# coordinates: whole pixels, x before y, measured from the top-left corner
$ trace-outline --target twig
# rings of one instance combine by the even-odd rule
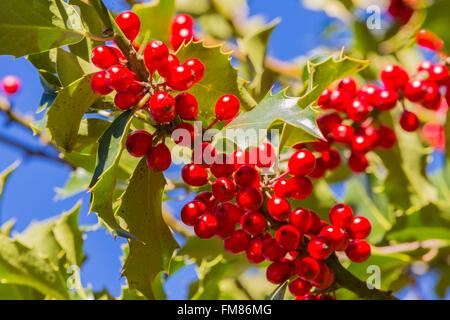
[[[238,278],[234,278],[234,282],[237,288],[241,291],[242,291],[245,296],[250,300],[255,300],[248,290]]]

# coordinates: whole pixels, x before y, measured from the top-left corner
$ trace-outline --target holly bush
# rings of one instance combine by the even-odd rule
[[[63,192],[67,197],[88,189],[90,196],[90,212],[97,214],[99,227],[108,229],[112,236],[125,238],[122,274],[127,281],[119,298],[81,286],[79,268],[84,264],[83,234],[90,231],[77,225],[81,203],[56,218],[32,224],[21,233],[12,233],[13,223],[4,223],[0,233],[0,297],[30,299],[166,299],[165,283],[187,266],[195,264],[197,280],[189,286],[189,299],[396,299],[396,292],[416,282],[417,270],[438,271],[437,294],[444,296],[449,283],[450,215],[449,133],[450,127],[446,122],[450,89],[447,22],[450,2],[442,0],[424,1],[390,0],[387,7],[363,7],[360,1],[303,1],[306,5],[339,19],[353,38],[352,44],[337,52],[324,46],[309,56],[293,61],[281,61],[269,56],[267,46],[279,20],[268,23],[247,14],[247,4],[244,0],[162,1],[123,1],[130,10],[111,13],[101,0],[2,0],[0,7],[0,54],[27,58],[39,74],[44,91],[38,110],[40,121],[27,121],[14,112],[8,99],[0,101],[2,112],[56,149],[60,157],[51,159],[69,165],[73,170]],[[20,79],[10,75],[1,82],[6,96],[20,90]],[[17,162],[1,173],[0,195],[10,175],[18,166]],[[166,202],[184,202],[180,212],[170,212]],[[430,167],[431,158],[445,157],[441,165]]]

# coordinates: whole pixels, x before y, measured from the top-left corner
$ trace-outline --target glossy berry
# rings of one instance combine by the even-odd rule
[[[110,88],[106,81],[106,74],[103,70],[94,74],[91,79],[91,87],[93,91],[97,94],[102,95],[106,95],[112,92],[113,90],[114,89]],[[2,84],[4,89],[6,91],[4,87],[4,80]]]
[[[381,74],[381,78],[386,88],[393,90],[403,89],[409,80],[409,76],[407,72],[401,67],[396,65],[388,65],[382,70]]]
[[[283,221],[287,219],[291,211],[291,205],[286,199],[275,196],[273,196],[267,200],[267,208],[268,212],[273,219],[277,221]]]
[[[358,91],[357,95],[359,99],[363,100],[369,104],[374,106],[376,103],[376,101],[380,91],[382,90],[379,86],[372,84],[365,84],[361,86],[361,87]]]
[[[251,240],[246,250],[246,256],[249,262],[255,264],[262,263],[265,259],[262,253],[263,240],[258,238]]]
[[[204,203],[200,201],[196,201],[194,200],[184,205],[181,211],[181,219],[183,223],[189,226],[194,226],[196,223],[198,219],[202,214],[206,213],[206,207]]]
[[[349,158],[348,163],[349,167],[353,172],[358,173],[365,172],[369,164],[368,160],[365,154],[357,153],[352,153]]]
[[[225,216],[227,220],[229,220],[231,223],[236,224],[240,222],[243,215],[243,213],[239,207],[234,204],[230,202],[224,202],[226,203],[219,204],[216,209],[216,214],[218,217],[223,216]]]
[[[116,107],[122,110],[127,110],[131,108],[138,103],[137,98],[137,97],[133,92],[127,91],[122,91],[115,94],[114,103]]]
[[[234,179],[237,185],[241,187],[247,187],[251,186],[255,187],[259,187],[260,182],[260,178],[259,173],[255,168],[251,166],[244,165],[240,167],[237,170],[234,175]]]
[[[304,176],[309,174],[314,168],[316,159],[313,153],[305,149],[301,150],[295,152],[289,159],[288,164],[289,172],[294,175],[299,176]]]
[[[300,176],[296,176],[286,180],[287,184],[287,188],[289,189],[289,196],[297,200],[303,200],[309,197],[311,194],[313,190],[313,186],[311,180],[306,177]]]
[[[329,214],[329,219],[331,223],[332,224],[338,227],[345,228],[347,228],[350,224],[353,218],[353,212],[352,208],[348,205],[343,203],[340,203],[335,205],[330,209]]]
[[[411,132],[416,131],[419,127],[420,123],[418,118],[415,113],[405,110],[401,115],[400,120],[400,124],[403,129],[408,132]]]
[[[313,212],[303,208],[299,208],[292,211],[289,215],[289,223],[295,227],[299,230],[301,234],[309,234],[317,230],[320,226],[320,218]]]
[[[317,120],[318,125],[320,129],[325,136],[329,134],[334,128],[336,126],[342,123],[342,118],[336,113],[331,113],[319,117]]]
[[[238,98],[232,94],[228,94],[223,96],[218,99],[215,105],[215,115],[218,120],[228,120],[234,118],[239,111],[240,107],[240,103]]]
[[[149,153],[147,155],[147,165],[149,169],[156,171],[164,171],[168,169],[171,164],[171,154],[169,148],[164,144],[161,143],[150,149]]]
[[[261,191],[258,190],[252,187],[246,187],[244,188],[243,188],[239,191],[238,192],[236,196],[236,201],[239,207],[245,211],[256,211],[261,208],[263,200],[262,196]]]
[[[153,138],[151,134],[144,130],[137,130],[130,133],[127,138],[126,143],[126,148],[129,153],[130,154],[135,157],[142,157],[148,153],[152,145]]]
[[[290,292],[295,296],[300,296],[305,294],[309,292],[312,287],[310,283],[302,279],[298,278],[290,282],[288,287]]]
[[[380,126],[379,130],[379,134],[378,145],[383,148],[388,149],[394,146],[396,142],[396,137],[395,133],[391,128],[384,126]]]
[[[195,129],[193,125],[185,122],[186,123],[181,123],[175,126],[172,132],[172,138],[175,143],[186,147],[191,147],[195,140]]]
[[[183,43],[186,44],[190,42],[194,37],[194,30],[190,28],[182,28],[177,30],[170,35],[170,39],[169,39],[173,49],[176,51],[180,48]]]
[[[335,141],[342,143],[350,143],[354,134],[354,130],[352,126],[344,124],[341,124],[337,126],[332,130],[332,136]]]
[[[426,87],[423,81],[419,80],[414,80],[410,82],[405,86],[405,92],[404,90],[405,97],[409,100],[413,102],[421,102],[424,97],[426,93]]]
[[[119,64],[120,64],[120,58],[117,52],[119,50],[117,49],[112,47],[106,46],[96,46],[92,51],[91,60],[94,65],[101,69],[106,69],[114,65]]]
[[[253,148],[251,152],[251,160],[255,162],[256,166],[260,168],[270,168],[275,163],[276,159],[276,152],[274,146],[270,143],[264,143],[257,148]]]
[[[268,266],[268,267],[266,271],[266,277],[268,281],[274,284],[280,284],[286,281],[290,276],[292,271],[292,267],[290,263],[280,262],[275,262]]]
[[[229,158],[226,154],[216,154],[214,163],[211,165],[210,169],[212,174],[217,178],[225,177],[229,177],[233,174],[234,170],[234,164],[230,163]]]
[[[218,229],[218,221],[215,215],[208,213],[204,213],[206,214],[201,215],[197,220],[194,227],[195,234],[199,237],[203,239],[208,239],[212,237],[217,233]]]
[[[371,141],[366,138],[366,136],[362,135],[357,135],[353,137],[351,145],[352,151],[353,151],[357,153],[365,153],[369,151],[371,147]]]
[[[187,90],[193,86],[194,82],[194,77],[190,69],[183,65],[179,65],[176,67],[171,69],[167,78],[167,85],[171,88],[178,91],[182,91]]]
[[[131,42],[134,41],[139,33],[141,24],[140,20],[138,16],[138,15],[131,11],[127,11],[120,13],[115,19],[117,24],[125,35]]]
[[[352,218],[352,220],[350,224],[347,229],[349,236],[354,239],[363,239],[367,237],[370,234],[371,230],[371,225],[370,221],[366,218],[362,216],[357,216]]]
[[[198,114],[198,104],[197,100],[192,94],[186,93],[179,93],[175,98],[175,106],[176,112],[180,117],[181,119],[186,120],[194,120],[197,118]]]
[[[117,91],[124,91],[128,89],[132,84],[135,80],[136,76],[133,72],[126,67],[122,65],[115,65],[110,67],[106,70],[105,77],[106,84],[111,88]]]
[[[175,117],[176,113],[175,108],[175,100],[169,93],[162,91],[158,91],[160,92],[155,92],[152,96],[149,101],[149,107],[150,113],[154,121],[158,123],[168,123],[172,121]]]
[[[439,84],[444,84],[449,78],[449,70],[445,64],[437,64],[433,66],[429,72],[429,80],[435,82]]]
[[[331,243],[336,251],[341,251],[345,250],[348,245],[349,237],[347,233],[341,228],[333,225],[329,225],[324,228],[320,231],[319,235],[324,237],[328,239]]]
[[[189,185],[198,187],[204,185],[208,183],[208,174],[205,168],[195,164],[188,164],[183,167],[182,172],[182,177],[183,181]]]
[[[203,64],[199,59],[193,58],[186,61],[185,61],[183,65],[193,74],[194,82],[198,82],[202,80],[204,76],[205,68]]]
[[[168,54],[166,58],[164,60],[163,58],[159,59],[157,69],[158,73],[164,78],[168,78],[170,75],[172,69],[178,67],[180,63],[178,58],[173,54]]]
[[[267,225],[266,218],[260,212],[256,211],[255,212],[251,212],[244,214],[241,218],[240,223],[243,230],[249,234],[254,236],[258,235],[262,233],[266,230]]]
[[[349,118],[355,122],[362,122],[368,117],[370,110],[371,112],[371,107],[366,102],[358,100],[353,100],[347,107],[346,112]]]
[[[222,202],[231,200],[235,195],[236,193],[236,187],[234,182],[227,178],[223,177],[218,179],[212,183],[212,191],[214,196],[217,200]]]
[[[13,75],[8,75],[3,78],[1,82],[1,86],[4,92],[7,94],[11,95],[16,93],[20,90],[21,86],[21,80],[17,77]]]
[[[152,72],[162,68],[168,63],[169,51],[166,45],[161,41],[157,40],[153,40],[145,47],[144,52],[144,61],[147,68],[150,72]]]
[[[288,251],[291,251],[296,250],[300,243],[301,237],[301,235],[299,231],[294,226],[290,225],[284,225],[279,228],[276,232],[275,236],[276,240],[280,246],[284,249]]]
[[[355,80],[350,77],[347,77],[343,79],[338,83],[338,88],[343,91],[344,91],[352,96],[353,96],[356,94],[357,90],[357,85],[355,81]]]
[[[194,25],[194,21],[193,17],[187,14],[177,14],[174,18],[171,23],[171,33],[173,33],[185,28],[188,29],[193,29]]]
[[[342,111],[346,110],[351,102],[352,98],[351,98],[350,94],[342,90],[338,89],[339,90],[335,90],[331,93],[329,102],[329,106],[337,111]]]
[[[318,105],[324,109],[329,109],[330,107],[329,102],[330,104],[330,98],[332,91],[328,89],[327,89],[322,92],[318,99]]]
[[[345,252],[347,256],[350,260],[354,262],[359,263],[366,261],[369,257],[371,252],[371,248],[370,245],[367,241],[359,239],[354,239],[356,240],[351,240]]]
[[[246,250],[247,246],[249,245],[250,239],[249,235],[245,232],[242,230],[237,230],[229,237],[224,240],[224,246],[225,250],[231,253],[238,253]]]
[[[263,241],[262,252],[262,253],[265,258],[266,259],[270,261],[278,261],[280,260],[286,255],[287,251],[281,247],[278,243],[276,239],[270,238],[268,238]]]
[[[319,274],[312,282],[313,285],[319,289],[326,289],[331,286],[334,281],[334,274],[332,270],[324,263],[320,260],[319,263],[320,267]]]
[[[435,34],[427,30],[423,29],[416,34],[416,40],[418,45],[424,47],[433,51],[438,51],[438,52],[442,50],[444,46],[444,43],[442,39],[441,39]]]
[[[305,256],[300,258],[295,261],[295,271],[299,277],[303,279],[308,281],[312,281],[318,277],[320,270],[320,262],[317,260],[313,258],[308,256]]]
[[[207,210],[210,211],[211,211],[216,207],[217,201],[213,196],[212,192],[208,191],[201,191],[203,192],[199,192],[193,199],[201,202],[205,204]]]
[[[332,171],[338,168],[341,163],[341,158],[340,154],[338,150],[334,148],[330,148],[326,151],[322,152],[321,157],[323,161],[326,168],[327,169]],[[316,165],[317,167],[317,162]]]
[[[274,195],[278,197],[290,197],[292,191],[289,186],[286,179],[277,179],[273,186],[274,194]]]
[[[387,90],[383,90],[377,91],[376,96],[372,99],[374,100],[373,105],[376,108],[383,111],[393,109],[397,103],[399,97],[396,91],[391,90],[389,89],[385,89]]]
[[[322,236],[316,236],[311,239],[308,244],[307,249],[309,255],[314,258],[319,260],[323,260],[328,258],[332,253],[334,248],[333,247],[331,242],[326,238]]]

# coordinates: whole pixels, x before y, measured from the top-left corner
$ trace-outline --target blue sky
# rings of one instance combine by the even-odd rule
[[[55,193],[53,188],[63,186],[69,174],[69,168],[38,158],[24,159],[19,169],[14,173],[7,186],[0,209],[2,223],[12,217],[17,220],[16,230],[23,230],[32,220],[41,220],[58,214],[70,208],[81,198],[84,204],[80,216],[81,225],[95,224],[96,220],[95,216],[87,214],[89,197],[86,193],[63,201],[54,201]],[[282,17],[281,24],[275,29],[269,48],[270,54],[281,59],[290,59],[306,53],[317,46],[323,44],[324,39],[318,36],[331,20],[321,12],[312,12],[302,7],[299,0],[284,0],[281,6],[279,1],[267,0],[250,0],[250,14],[261,14],[269,21],[277,17]],[[88,258],[82,270],[82,279],[84,283],[91,283],[94,289],[101,289],[105,287],[116,296],[120,293],[120,285],[123,281],[120,277],[120,246],[123,240],[113,238],[102,229],[87,235],[85,246]],[[33,115],[38,105],[42,92],[37,73],[33,67],[23,58],[15,60],[11,57],[0,56],[0,79],[9,74],[15,74],[23,80],[23,87],[20,93],[12,98],[15,110],[20,113]],[[0,114],[0,130],[8,136],[35,146],[40,144],[24,130],[16,125],[7,125],[4,116]],[[0,170],[4,169],[23,154],[0,143]],[[192,268],[176,280],[188,281],[194,277]],[[117,0],[108,0],[104,2],[112,9],[116,10],[120,9]],[[181,297],[181,293],[169,284],[170,296],[174,298]]]

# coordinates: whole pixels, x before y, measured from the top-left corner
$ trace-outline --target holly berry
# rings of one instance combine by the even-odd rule
[[[332,130],[332,136],[335,141],[342,143],[350,143],[354,134],[354,130],[352,126],[344,124],[341,124],[337,126]]]
[[[204,203],[200,201],[196,201],[194,200],[184,205],[181,211],[181,219],[183,223],[189,226],[194,226],[201,215],[205,213],[207,209]]]
[[[117,16],[115,20],[117,24],[128,39],[132,42],[135,40],[140,31],[141,23],[139,18],[138,15],[131,11],[126,11],[121,13]]]
[[[339,82],[338,87],[340,90],[344,91],[350,95],[353,96],[356,94],[357,90],[357,85],[355,81],[355,80],[350,77],[346,77]]]
[[[172,138],[175,143],[183,146],[188,147],[192,146],[192,145],[195,140],[195,129],[193,125],[189,123],[181,123],[177,125],[173,128],[172,134]]]
[[[341,228],[333,225],[329,225],[324,228],[320,231],[319,235],[323,236],[329,240],[333,246],[336,251],[341,251],[345,250],[348,244],[349,238],[348,234]]]
[[[441,39],[435,34],[427,30],[423,29],[416,34],[416,40],[418,45],[424,47],[433,51],[437,51],[438,52],[442,50],[444,46],[444,43],[442,39]]]
[[[291,251],[296,250],[300,243],[301,237],[301,235],[299,231],[294,226],[290,225],[284,225],[279,228],[276,232],[275,236],[276,240],[280,246],[284,249],[288,251]]]
[[[290,292],[294,295],[296,296],[300,296],[305,294],[309,292],[312,287],[310,283],[306,281],[299,278],[296,279],[290,282],[288,287]]]
[[[158,91],[160,92],[155,92],[152,96],[149,101],[149,107],[150,113],[154,121],[161,123],[168,123],[172,121],[176,116],[175,105],[175,100],[169,93],[162,91]]]
[[[268,281],[274,284],[280,284],[286,281],[289,277],[292,271],[292,267],[290,263],[280,262],[275,262],[270,265],[269,266],[266,271],[266,277]]]
[[[320,218],[313,212],[303,208],[299,208],[292,211],[289,215],[289,223],[295,227],[299,230],[301,234],[309,234],[317,230],[320,225]]]
[[[409,80],[409,75],[404,69],[399,66],[395,65],[388,65],[382,70],[381,74],[381,78],[386,88],[393,90],[403,89]]]
[[[400,120],[400,124],[403,129],[408,132],[411,132],[416,131],[419,127],[420,123],[418,118],[415,113],[405,110],[401,115]]]
[[[125,146],[127,150],[132,156],[137,157],[142,157],[148,153],[152,145],[153,137],[152,135],[144,130],[137,130],[130,133],[127,138]]]
[[[266,259],[270,261],[278,261],[280,260],[286,255],[287,251],[280,246],[276,239],[270,238],[268,238],[263,241],[262,252],[262,253],[265,258]]]
[[[240,222],[243,215],[243,213],[239,207],[234,204],[230,202],[226,202],[218,205],[216,209],[216,214],[219,218],[223,216],[232,223],[236,224]]]
[[[187,44],[188,43],[194,38],[194,30],[191,28],[183,28],[177,30],[170,35],[170,42],[172,46],[172,48],[176,51],[180,48],[183,43]]]
[[[247,247],[250,241],[249,235],[245,232],[242,230],[237,230],[229,237],[224,240],[224,246],[225,250],[231,253],[238,253],[246,250]]]
[[[217,119],[221,121],[226,120],[228,120],[234,118],[239,111],[240,107],[240,103],[238,98],[232,94],[228,94],[223,96],[218,99],[215,105],[215,115]]]
[[[313,153],[305,149],[295,152],[289,159],[288,164],[289,172],[294,175],[299,176],[304,176],[312,172],[314,168],[316,159]]]
[[[384,110],[389,110],[395,107],[399,98],[397,92],[390,89],[385,89],[387,90],[383,90],[377,91],[376,96],[374,96],[373,101],[373,106],[378,109],[381,110],[386,111]]]
[[[204,76],[205,68],[203,64],[199,59],[193,58],[186,61],[185,61],[183,65],[190,70],[193,75],[194,82],[196,83],[202,80]]]
[[[352,153],[349,158],[348,163],[348,164],[350,168],[353,172],[358,173],[365,172],[369,164],[367,158],[365,154],[356,153]]]
[[[119,64],[120,64],[120,57],[118,53],[118,49],[112,47],[106,46],[96,46],[92,51],[91,60],[94,65],[101,69],[106,69],[114,65]]]
[[[186,120],[194,120],[197,118],[198,114],[198,104],[197,100],[192,94],[186,93],[179,93],[175,98],[175,106],[176,112],[180,117],[181,119]]]
[[[271,143],[263,143],[262,145],[256,148],[253,148],[251,154],[251,158],[252,160],[256,159],[256,166],[260,168],[270,168],[275,163],[276,159],[276,153],[275,149]]]
[[[218,229],[218,221],[215,215],[209,213],[205,213],[200,216],[197,220],[194,227],[194,231],[197,236],[203,239],[208,239],[212,237],[217,233]]]
[[[353,100],[353,102],[348,105],[346,110],[347,116],[355,122],[363,122],[368,116],[371,110],[371,109],[370,105],[363,101],[357,100]]]
[[[137,97],[133,92],[129,91],[122,91],[115,94],[114,103],[119,109],[123,110],[127,110],[131,108],[138,103],[137,98]]]
[[[311,180],[305,177],[301,176],[297,176],[287,179],[287,187],[289,190],[289,196],[297,200],[303,200],[309,197],[311,194],[313,190],[313,186]]]
[[[339,90],[335,90],[331,93],[329,102],[329,106],[337,111],[343,111],[347,109],[352,100],[350,95],[346,92],[338,89]]]
[[[350,224],[352,220],[353,216],[353,212],[352,208],[348,205],[343,203],[340,203],[335,205],[330,209],[329,213],[329,217],[331,224],[343,228],[347,228]]]
[[[391,128],[384,126],[380,126],[379,130],[379,134],[378,145],[383,148],[388,149],[394,146],[396,142],[396,137],[395,133]]]
[[[313,258],[308,256],[305,256],[300,258],[295,261],[295,271],[299,277],[303,279],[308,281],[312,281],[318,277],[319,276],[320,268],[320,262],[317,260]]]
[[[426,93],[426,87],[423,81],[419,80],[415,80],[410,82],[405,86],[405,90],[404,92],[407,99],[413,102],[418,102],[422,101]]]
[[[359,263],[366,261],[369,257],[371,252],[371,248],[369,243],[367,241],[359,239],[353,239],[355,240],[351,240],[346,250],[345,251],[347,256],[351,261]]]
[[[266,230],[267,224],[266,218],[260,212],[256,211],[255,212],[251,212],[244,214],[241,218],[240,222],[242,229],[246,232],[251,235],[256,236],[262,233]]]
[[[212,164],[210,168],[211,172],[216,178],[225,177],[229,177],[233,174],[234,170],[234,164],[230,163],[229,164],[228,156],[225,154],[219,154],[215,156],[215,160],[213,164]]]
[[[193,86],[194,82],[194,77],[190,69],[183,65],[179,65],[176,67],[171,69],[167,78],[167,85],[171,88],[178,91],[182,91],[187,90]]]
[[[109,86],[106,81],[106,74],[103,70],[99,72],[95,73],[92,77],[90,82],[92,90],[96,93],[100,95],[107,95],[113,91],[113,89],[109,87]],[[3,79],[2,86],[3,84],[3,89],[6,91]]]
[[[182,172],[182,177],[183,181],[189,185],[198,187],[204,185],[208,183],[208,174],[205,168],[195,164],[188,164],[183,167]]]
[[[280,197],[290,197],[291,191],[292,191],[289,186],[286,179],[278,179],[274,184],[273,188],[275,196]]]
[[[439,84],[444,84],[449,78],[449,70],[445,64],[437,64],[433,66],[429,72],[429,80],[435,82]]]
[[[311,239],[308,244],[307,249],[309,255],[314,258],[319,260],[323,260],[328,258],[332,253],[334,248],[332,244],[328,239],[323,236],[316,236]]]
[[[283,221],[287,219],[291,211],[291,207],[289,202],[286,199],[274,196],[267,200],[267,208],[268,212],[274,220],[279,221]]]
[[[323,161],[326,168],[326,169],[331,170],[331,171],[336,169],[340,165],[341,161],[341,157],[339,151],[333,148],[330,148],[326,151],[322,152],[321,157]],[[316,165],[317,167],[317,163],[316,161]]]
[[[169,62],[169,51],[166,45],[161,41],[157,40],[153,40],[145,47],[144,52],[144,61],[147,68],[151,73],[157,70],[166,70],[164,69]],[[171,58],[175,59],[174,56]]]
[[[122,91],[126,91],[132,84],[136,78],[136,74],[123,65],[113,65],[106,70],[105,77],[106,84],[111,88],[119,92]]]
[[[352,220],[350,224],[347,229],[349,236],[354,239],[363,239],[367,237],[370,234],[371,230],[371,225],[370,221],[366,218],[362,216],[357,216],[352,218]]]
[[[262,195],[260,191],[252,187],[246,187],[238,191],[236,197],[236,201],[239,207],[243,210],[253,212],[251,211],[256,211],[261,208],[263,200],[263,199]]]
[[[320,268],[319,273],[319,275],[312,282],[314,286],[322,290],[327,288],[331,286],[334,281],[334,274],[333,272],[326,264],[321,261],[319,261]]]
[[[194,21],[193,17],[187,14],[177,14],[171,23],[171,33],[173,33],[185,28],[188,29],[193,29],[194,25]]]
[[[227,178],[223,177],[218,179],[212,183],[212,192],[214,196],[217,200],[222,202],[231,200],[235,195],[236,193],[236,187],[234,182]]]
[[[261,262],[265,260],[265,259],[262,253],[263,240],[258,238],[251,240],[249,244],[246,249],[246,256],[249,262],[255,264],[261,263]]]
[[[363,135],[357,135],[353,137],[351,145],[352,151],[356,152],[357,153],[365,153],[369,151],[371,147],[371,141],[370,141]]]
[[[260,181],[260,177],[258,171],[253,167],[245,165],[241,166],[241,168],[240,166],[234,174],[234,179],[237,185],[241,187],[247,187],[251,186],[255,187],[259,187]]]
[[[156,171],[164,171],[168,169],[171,164],[171,154],[169,149],[165,144],[161,143],[155,146],[156,147],[151,148],[147,155],[147,165],[149,169]]]
[[[1,84],[3,91],[7,94],[11,95],[16,93],[20,90],[21,86],[21,80],[17,77],[13,75],[7,75],[2,79]]]
[[[323,177],[325,175],[327,168],[325,164],[325,161],[321,158],[317,158],[316,160],[316,164],[314,170],[308,176],[316,179],[319,179]]]

